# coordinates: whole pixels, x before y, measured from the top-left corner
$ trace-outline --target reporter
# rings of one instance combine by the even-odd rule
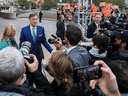
[[[102,69],[102,77],[98,79],[92,80],[90,82],[90,86],[93,90],[94,89],[96,84],[100,87],[101,91],[106,95],[104,96],[120,96],[120,92],[119,92],[117,83],[115,75],[114,75],[109,67],[102,61],[96,61],[94,64],[94,66],[98,66],[96,65],[102,64],[101,71]]]
[[[50,72],[54,77],[55,78],[52,83],[52,86],[57,95],[58,96],[80,96],[80,91],[78,87],[73,86],[73,81],[71,76],[72,76],[74,68],[75,68],[75,65],[73,61],[70,56],[63,52],[57,51],[59,52],[54,52],[51,57],[49,61],[49,66]]]
[[[1,40],[0,49],[1,50],[6,47],[8,46],[12,46],[17,48],[18,49],[19,49],[18,44],[16,42],[14,37],[16,33],[16,28],[13,24],[10,24],[6,25],[6,26],[4,30],[3,35]]]
[[[20,94],[26,96],[56,96],[54,91],[53,91],[52,87],[44,76],[38,69],[38,62],[36,57],[34,56],[36,55],[31,55],[31,56],[34,61],[34,62],[30,64],[25,59],[25,62],[32,77],[34,84],[35,82],[36,88],[32,87],[34,86],[29,86],[27,80],[22,84],[21,83],[22,74],[24,74],[26,70],[24,64],[24,59],[22,53],[20,51],[13,47],[7,47],[0,51],[0,79],[2,83],[1,87],[0,85],[0,90],[0,95],[6,93],[4,94],[8,93],[12,94],[13,92],[13,95],[17,96],[17,94]],[[1,92],[5,92],[3,93],[1,93]]]
[[[92,40],[93,44],[92,43],[92,48],[93,49],[89,50],[89,64],[91,65],[97,60],[104,60],[102,61],[107,62],[111,61],[111,59],[107,57],[107,49],[109,45],[109,41],[107,37],[99,35],[95,35],[97,36],[94,36]]]

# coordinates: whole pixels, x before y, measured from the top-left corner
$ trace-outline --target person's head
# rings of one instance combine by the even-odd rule
[[[98,54],[99,53],[100,54],[106,51],[109,45],[109,41],[107,37],[99,35],[95,35],[92,40],[93,44],[92,43],[92,47],[98,48],[99,50]]]
[[[96,12],[94,16],[94,20],[98,25],[100,23],[101,19],[101,14],[97,12],[97,14]]]
[[[59,51],[58,52],[54,52],[51,57],[49,61],[49,65],[50,73],[52,73],[55,79],[59,80],[61,83],[62,84],[63,84],[66,90],[66,92],[67,94],[70,90],[73,84],[73,80],[72,80],[71,76],[73,73],[73,71],[75,66],[73,61],[69,55],[63,52]]]
[[[3,35],[1,41],[4,39],[9,39],[7,40],[14,38],[14,37],[16,33],[16,27],[12,24],[8,24],[7,26],[6,24],[5,30],[4,28]]]
[[[21,77],[25,70],[24,67],[24,59],[22,53],[14,47],[8,47],[10,46],[6,47],[0,51],[0,81],[5,84],[15,84],[20,77],[21,79]]]
[[[59,15],[59,20],[64,20],[64,15],[60,14],[62,15]]]
[[[118,48],[119,50],[120,48],[119,52],[120,50],[124,51],[121,49],[125,49],[123,50],[128,49],[128,31],[124,30],[125,31],[119,32],[115,31],[114,34],[116,38],[115,39],[115,44]]]
[[[78,44],[81,39],[82,35],[82,33],[78,26],[72,25],[74,24],[71,24],[67,25],[67,30],[65,32],[65,41],[67,44],[70,43],[70,45],[74,46]]]
[[[128,93],[128,62],[121,60],[116,60],[109,62],[108,65],[114,74],[115,74],[117,81],[120,93]]]
[[[33,13],[29,15],[29,21],[31,26],[33,27],[37,26],[38,20],[37,21],[38,18],[36,13]]]

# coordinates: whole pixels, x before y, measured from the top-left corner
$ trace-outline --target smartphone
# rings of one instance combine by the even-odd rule
[[[76,68],[74,71],[73,78],[75,83],[76,82],[82,82],[80,81],[88,80],[89,81],[90,80],[97,79],[102,77],[102,73],[101,69],[100,69],[102,65],[100,64],[97,66],[91,65],[88,67],[84,67]]]

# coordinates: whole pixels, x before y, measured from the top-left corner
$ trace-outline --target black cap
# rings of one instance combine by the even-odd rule
[[[122,32],[114,31],[114,33],[115,37],[116,37],[122,40],[127,43],[128,43],[128,30],[123,30]]]

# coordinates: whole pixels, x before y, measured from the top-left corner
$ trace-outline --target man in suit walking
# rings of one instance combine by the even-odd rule
[[[30,25],[26,26],[27,27],[22,28],[20,36],[20,44],[18,45],[22,46],[20,45],[25,41],[29,41],[31,43],[32,47],[32,52],[31,50],[30,54],[34,54],[37,58],[39,62],[39,66],[38,68],[40,72],[41,70],[41,61],[44,57],[41,45],[41,42],[47,50],[51,53],[53,50],[46,40],[45,35],[44,27],[37,25],[38,20],[37,19],[37,14],[33,13],[29,15],[29,19]]]
[[[56,24],[57,29],[56,33],[57,37],[60,37],[62,41],[63,39],[64,41],[64,35],[65,29],[65,25],[63,21],[64,21],[64,15],[60,15],[59,18],[59,20]]]
[[[93,33],[96,31],[94,30],[100,27],[99,25],[101,20],[101,14],[100,13],[96,13],[94,18],[94,22],[88,26],[87,33],[87,38],[93,38]]]

